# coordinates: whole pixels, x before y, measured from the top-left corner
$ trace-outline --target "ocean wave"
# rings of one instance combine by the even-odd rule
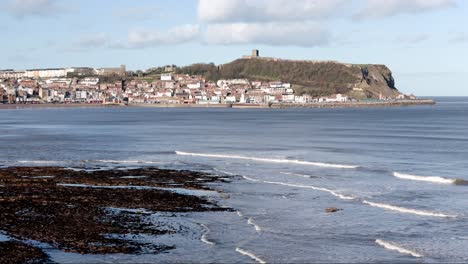
[[[398,245],[388,242],[384,241],[380,239],[378,239],[374,242],[377,244],[389,250],[396,251],[400,253],[410,255],[414,257],[419,258],[423,257],[422,255],[418,253],[411,250],[406,249]]]
[[[455,184],[456,180],[457,179],[449,179],[437,176],[421,176],[406,174],[395,172],[394,171],[393,175],[398,178],[409,180],[420,181],[430,182],[444,184]]]
[[[258,180],[245,176],[242,176],[243,178],[249,181],[256,182],[260,182],[262,181]]]
[[[387,204],[371,202],[364,200],[363,203],[371,206],[398,212],[417,215],[426,216],[438,217],[451,218],[457,217],[456,215],[452,215],[435,212],[419,210],[401,207]]]
[[[221,170],[217,168],[214,168],[215,171],[228,175],[233,176],[236,174],[227,171]]]
[[[356,197],[344,195],[336,191],[325,188],[313,186],[311,185],[306,185],[294,184],[282,182],[266,181],[262,181],[245,176],[241,176],[245,179],[254,182],[260,182],[269,184],[280,185],[291,187],[302,188],[311,189],[326,192],[331,194],[334,196],[344,200],[352,200],[356,199]]]
[[[293,184],[281,182],[265,181],[263,181],[264,183],[280,185],[291,187],[304,188],[316,190],[326,192],[331,194],[334,196],[344,200],[352,200],[356,199],[355,197],[351,196],[344,195],[336,191],[325,188],[308,185]]]
[[[250,252],[242,249],[238,247],[236,248],[236,252],[240,253],[242,255],[247,256],[259,263],[264,264],[266,264],[266,261],[263,260],[257,256]]]
[[[323,167],[335,168],[348,169],[355,169],[359,166],[350,165],[336,164],[317,162],[304,161],[298,160],[282,159],[262,158],[245,156],[231,155],[215,154],[197,153],[183,152],[179,151],[175,151],[176,155],[189,156],[195,156],[202,157],[217,158],[236,159],[256,161],[274,163],[286,163],[304,165]]]
[[[303,174],[294,173],[284,172],[280,172],[280,174],[294,176],[306,178],[310,178],[314,177],[314,176]]]
[[[67,161],[61,161],[45,160],[19,160],[15,162],[19,163],[23,163],[38,164],[52,164],[63,163]]]
[[[256,224],[252,218],[249,218],[247,222],[250,225],[254,226],[254,227],[257,232],[261,232],[263,230],[260,226]]]
[[[210,245],[215,245],[215,243],[211,241],[208,240],[207,235],[210,231],[210,229],[204,224],[200,224],[203,228],[205,230],[200,239],[203,243]]]
[[[103,163],[107,163],[124,164],[163,164],[164,162],[151,161],[137,160],[83,160],[83,162],[87,162],[90,163],[94,162]]]
[[[236,213],[239,217],[243,217],[243,216],[242,212],[238,211],[236,211]]]

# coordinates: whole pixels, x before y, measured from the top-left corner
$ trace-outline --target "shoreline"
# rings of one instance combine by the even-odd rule
[[[316,103],[296,104],[274,103],[270,105],[266,104],[130,104],[126,105],[122,104],[52,104],[48,103],[42,104],[0,104],[0,110],[38,109],[45,108],[43,109],[52,108],[113,108],[117,107],[144,108],[223,108],[246,109],[276,109],[299,108],[357,108],[380,107],[400,107],[422,105],[435,105],[437,101],[429,99],[420,99],[416,100],[383,101],[367,102],[353,102],[331,103]]]

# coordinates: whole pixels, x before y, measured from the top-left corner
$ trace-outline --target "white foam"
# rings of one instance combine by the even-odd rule
[[[257,232],[261,232],[263,230],[260,226],[256,224],[252,218],[249,218],[247,222],[250,225],[254,226],[254,227]]]
[[[419,258],[423,257],[422,255],[418,253],[411,250],[409,250],[395,244],[378,239],[374,242],[377,244],[389,250],[396,251],[402,254],[405,254],[410,255],[414,257]]]
[[[336,191],[325,188],[317,187],[309,185],[305,185],[295,184],[280,182],[266,181],[262,181],[265,183],[280,185],[291,187],[304,188],[316,190],[330,193],[331,194],[334,196],[344,200],[352,200],[356,199],[355,197],[351,196],[344,195]]]
[[[335,164],[316,162],[303,161],[299,160],[280,159],[262,158],[245,156],[233,155],[214,154],[198,153],[183,152],[179,151],[175,151],[176,155],[191,156],[217,158],[236,159],[256,161],[274,163],[286,163],[304,165],[324,167],[335,168],[350,169],[354,169],[358,167],[358,166],[349,165]]]
[[[85,160],[85,162],[92,162],[107,163],[111,163],[132,164],[161,164],[165,162],[150,161],[136,160]]]
[[[214,170],[222,173],[227,175],[231,175],[232,176],[236,174],[229,172],[215,168],[214,169]]]
[[[119,178],[123,179],[139,179],[146,178],[149,176],[124,176]]]
[[[437,183],[442,184],[453,184],[457,181],[454,179],[449,179],[437,176],[421,176],[406,174],[395,172],[394,171],[393,175],[398,178],[409,180],[420,181]]]
[[[246,176],[242,176],[243,178],[249,181],[256,182],[260,182],[260,180],[257,180]]]
[[[208,227],[204,224],[199,224],[205,229],[205,233],[201,236],[200,240],[204,243],[210,245],[215,245],[215,243],[211,241],[208,240],[207,235],[210,231]]]
[[[247,256],[259,263],[264,264],[268,263],[257,256],[250,252],[242,249],[238,247],[236,249],[236,252],[240,253],[242,255]]]
[[[311,177],[310,175],[300,174],[294,173],[284,172],[280,172],[280,174],[288,175],[292,176],[296,176],[305,178],[309,178]]]
[[[239,217],[243,217],[243,215],[240,211],[236,211],[236,212]]]
[[[16,162],[21,163],[38,164],[53,164],[62,163],[65,161],[60,161],[44,160],[20,160]]]
[[[386,204],[371,202],[364,200],[363,203],[371,206],[398,212],[412,214],[424,216],[441,217],[449,218],[450,217],[458,217],[455,215],[451,215],[440,213],[428,211],[419,210],[407,208],[396,206]]]

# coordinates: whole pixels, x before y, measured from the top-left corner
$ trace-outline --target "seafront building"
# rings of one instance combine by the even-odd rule
[[[215,81],[206,80],[203,76],[195,75],[178,74],[176,65],[168,65],[161,67],[148,69],[144,72],[156,72],[156,75],[144,76],[140,70],[136,73],[126,71],[126,65],[120,65],[119,67],[94,69],[87,67],[56,68],[52,69],[9,70],[0,70],[0,102],[5,104],[48,103],[129,104],[164,104],[168,105],[187,104],[213,105],[226,104],[264,105],[277,104],[342,103],[355,100],[339,93],[324,97],[314,97],[304,94],[297,94],[292,84],[280,81],[266,81],[243,79],[223,79]],[[274,58],[260,57],[259,50],[253,50],[249,56],[244,56],[243,59],[251,59],[274,60]],[[399,99],[416,99],[412,96],[400,95]],[[381,96],[380,100],[389,100]]]

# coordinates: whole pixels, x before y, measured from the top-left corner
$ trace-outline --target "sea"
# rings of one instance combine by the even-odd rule
[[[227,182],[211,184],[222,193],[208,198],[234,210],[220,213],[184,213],[177,216],[155,213],[150,216],[153,221],[165,223],[184,231],[172,235],[132,237],[150,243],[175,245],[176,249],[159,254],[117,255],[81,255],[63,252],[36,241],[29,241],[42,247],[54,261],[61,263],[133,263],[137,262],[256,263],[468,263],[468,122],[468,97],[436,97],[437,104],[405,107],[338,109],[235,109],[213,108],[29,108],[0,111],[0,166],[59,166],[79,168],[123,168],[152,167],[201,171],[226,177]],[[339,209],[335,214],[325,212],[330,206]],[[6,233],[0,233],[2,241],[9,239]]]

